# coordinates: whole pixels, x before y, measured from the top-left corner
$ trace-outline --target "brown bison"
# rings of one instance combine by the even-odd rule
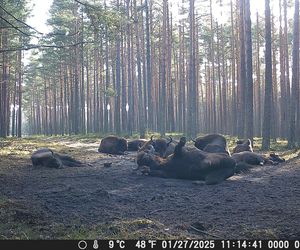
[[[195,147],[206,152],[213,153],[225,153],[229,155],[230,155],[230,153],[227,146],[227,142],[225,137],[219,134],[210,134],[205,136],[196,138],[197,139],[193,140]]]
[[[138,166],[148,166],[148,175],[167,178],[173,178],[195,180],[204,180],[206,184],[217,184],[234,175],[236,162],[225,153],[208,153],[195,148],[185,148],[186,138],[182,137],[179,142],[175,147],[174,153],[165,159],[157,155],[146,152],[140,152],[137,156],[137,162]]]
[[[87,166],[87,164],[81,163],[82,162],[76,160],[69,156],[64,154],[54,153],[51,149],[45,148],[41,148],[36,151],[32,154],[31,159],[33,166],[41,166],[53,168],[62,168],[63,166],[76,167],[80,167]]]
[[[126,143],[128,143],[128,147],[127,151],[137,151],[148,141],[144,139],[137,139],[135,140],[131,140]]]
[[[244,141],[240,140],[236,142],[237,145],[236,146],[233,150],[233,153],[239,153],[245,151],[253,152],[252,144],[250,139],[248,139]]]
[[[254,152],[246,151],[241,152],[232,154],[232,159],[234,159],[237,165],[236,168],[236,173],[246,171],[251,168],[257,165],[266,165],[264,164],[276,165],[285,161],[285,159],[280,157],[276,154],[272,153],[268,156]]]
[[[152,135],[149,141],[144,144],[138,151],[138,152],[142,152],[146,150],[150,144],[151,145],[154,147],[156,153],[161,157],[165,158],[172,154],[174,152],[175,146],[176,144],[174,143],[172,138],[170,136],[170,140],[168,142],[167,140],[163,138],[155,139],[153,141],[153,135]]]
[[[114,136],[108,136],[104,138],[103,138],[98,149],[98,152],[102,153],[115,154],[123,155],[126,150],[127,152],[128,146],[127,141],[125,138]]]

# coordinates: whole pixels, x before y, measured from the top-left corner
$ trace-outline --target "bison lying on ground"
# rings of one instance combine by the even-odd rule
[[[128,143],[128,147],[127,151],[137,151],[148,141],[144,139],[135,139],[137,140],[133,140],[126,142]]]
[[[126,152],[128,148],[127,140],[125,138],[114,136],[108,136],[104,138],[103,138],[98,149],[98,152],[102,153],[115,154],[124,154],[125,150]]]
[[[195,147],[206,152],[213,153],[225,153],[229,155],[230,155],[230,153],[227,146],[227,142],[225,137],[219,134],[210,134],[205,136],[196,138],[197,139],[193,140]]]
[[[237,153],[245,151],[253,152],[252,143],[251,145],[251,140],[249,139],[245,140],[247,141],[242,141],[240,140],[236,142],[237,145],[236,146],[233,150],[233,153]]]
[[[138,152],[142,152],[146,150],[144,149],[147,149],[149,145],[152,145],[155,150],[156,153],[161,157],[165,158],[172,154],[173,154],[175,147],[176,144],[174,143],[172,137],[171,139],[171,136],[169,141],[165,140],[167,139],[161,138],[153,140],[153,135],[152,135],[150,140],[143,145],[138,151]]]
[[[285,161],[285,159],[281,158],[277,155],[273,153],[272,153],[268,156],[254,152],[245,151],[243,152],[235,153],[231,156],[235,161],[237,165],[236,168],[236,173],[246,171],[256,165],[266,165],[264,164],[276,165]]]
[[[32,162],[33,166],[41,166],[53,168],[62,168],[63,166],[76,167],[80,167],[87,166],[87,164],[81,163],[82,162],[76,160],[69,156],[64,154],[55,153],[51,150],[47,148],[41,148],[34,152],[31,157]]]
[[[137,156],[137,162],[138,166],[148,166],[149,168],[148,174],[151,176],[194,180],[204,180],[208,184],[217,184],[234,175],[236,162],[225,153],[210,153],[204,152],[196,148],[185,148],[186,138],[182,137],[176,146],[173,154],[165,159],[149,152],[139,152]]]

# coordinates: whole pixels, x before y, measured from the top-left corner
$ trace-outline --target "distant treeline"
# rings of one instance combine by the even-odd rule
[[[137,130],[142,138],[149,131],[155,131],[164,136],[166,132],[181,132],[193,138],[200,132],[205,133],[217,132],[251,139],[255,136],[263,136],[263,148],[268,149],[272,138],[288,138],[290,148],[296,146],[300,140],[299,65],[299,1],[275,0],[271,2],[279,6],[279,15],[275,15],[270,7],[270,0],[265,0],[265,13],[250,13],[251,5],[256,1],[238,0],[177,1],[179,14],[174,12],[174,1],[162,0],[81,0],[53,0],[48,21],[52,31],[43,35],[25,23],[30,12],[23,1],[0,0],[0,10],[1,68],[0,75],[1,85],[0,126],[1,136],[14,135],[21,136],[23,111],[27,133],[51,135],[98,133],[131,134]],[[22,49],[33,49],[29,64],[25,68],[22,62]],[[31,46],[29,37],[39,37],[39,45]],[[290,19],[286,13],[294,12],[294,18]]]

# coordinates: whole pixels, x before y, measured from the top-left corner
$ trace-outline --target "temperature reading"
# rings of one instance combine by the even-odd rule
[[[156,245],[156,240],[147,240],[149,241],[143,240],[138,240],[136,244],[135,243],[135,247],[141,249],[148,248],[150,244],[150,247],[151,249],[155,247]]]
[[[123,248],[121,249],[125,248],[125,241],[123,240],[117,240],[116,242],[119,246],[119,248]]]
[[[113,248],[116,247],[122,249],[126,248],[125,247],[125,241],[123,240],[119,240],[113,241],[115,240],[109,240],[109,248]]]
[[[156,240],[148,240],[148,244],[149,243],[151,248],[155,248],[154,247],[156,244]]]
[[[109,240],[109,248],[114,248],[114,241],[113,240]]]
[[[138,240],[136,244],[136,247],[139,248],[146,248],[146,241],[144,240]]]

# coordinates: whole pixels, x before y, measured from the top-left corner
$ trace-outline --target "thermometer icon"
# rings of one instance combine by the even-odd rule
[[[98,249],[99,247],[98,241],[96,240],[94,240],[93,247],[94,249]]]

